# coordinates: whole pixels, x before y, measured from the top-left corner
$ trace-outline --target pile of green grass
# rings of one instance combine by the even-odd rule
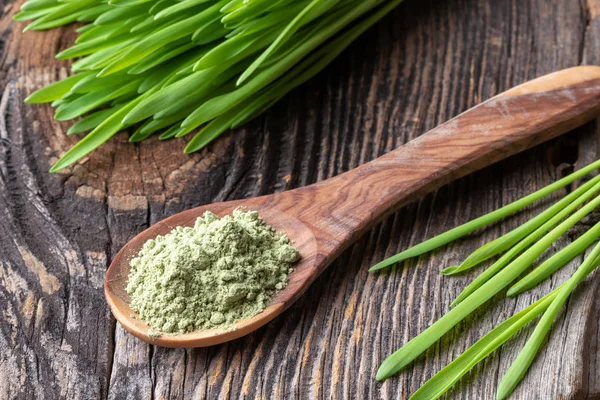
[[[454,275],[482,265],[489,260],[493,260],[459,295],[451,304],[451,309],[437,321],[384,360],[377,373],[377,380],[384,380],[398,373],[460,322],[499,293],[515,296],[535,287],[577,257],[585,254],[585,259],[567,281],[539,300],[523,310],[515,314],[493,329],[428,381],[413,395],[411,399],[433,400],[441,396],[472,368],[487,357],[512,337],[522,328],[541,315],[539,320],[529,339],[500,382],[497,391],[497,399],[507,399],[525,376],[559,312],[578,284],[600,266],[600,243],[596,244],[591,251],[587,252],[600,238],[600,222],[596,223],[578,238],[522,276],[545,252],[555,245],[556,241],[600,206],[600,175],[596,175],[524,224],[502,236],[482,246],[465,259],[460,265],[448,267],[442,270],[443,275]],[[474,231],[510,215],[591,173],[600,168],[599,160],[517,201],[437,236],[385,260],[372,267],[372,271],[384,269],[404,260],[418,256],[452,242]]]
[[[131,142],[141,141],[158,132],[162,140],[197,132],[185,149],[186,154],[200,150],[226,130],[236,128],[262,113],[292,89],[314,76],[327,65],[357,37],[398,5],[402,0],[79,0],[27,0],[14,20],[34,20],[24,30],[44,30],[75,22],[88,22],[77,29],[79,36],[74,46],[59,53],[58,59],[78,58],[72,65],[73,75],[36,92],[25,100],[30,103],[51,102],[56,109],[55,118],[60,121],[81,118],[69,129],[68,134],[88,133],[53,166],[51,171],[57,171],[79,160],[125,128],[133,127]]]

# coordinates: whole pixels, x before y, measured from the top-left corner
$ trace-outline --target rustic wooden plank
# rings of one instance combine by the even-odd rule
[[[536,290],[515,300],[498,298],[475,319],[460,325],[396,378],[381,384],[372,379],[381,360],[440,316],[473,274],[450,279],[439,276],[438,269],[461,260],[469,251],[528,218],[536,208],[431,255],[412,260],[390,272],[376,275],[365,272],[368,266],[388,255],[530,192],[598,157],[597,124],[591,124],[547,145],[539,147],[445,187],[389,218],[342,255],[289,311],[254,334],[228,344],[199,350],[173,350],[150,347],[127,334],[110,316],[102,295],[102,281],[107,263],[124,242],[150,224],[191,206],[270,193],[322,180],[371,160],[485,99],[520,82],[568,66],[600,63],[600,4],[599,0],[409,1],[365,35],[320,75],[285,98],[263,117],[192,157],[181,156],[182,141],[159,143],[155,139],[132,147],[121,134],[81,164],[59,175],[46,174],[49,164],[76,140],[63,134],[69,125],[54,123],[50,107],[22,105],[26,94],[67,74],[68,63],[54,60],[56,50],[68,47],[75,37],[72,28],[20,34],[21,25],[9,21],[19,4],[5,1],[0,19],[0,82],[4,93],[0,108],[0,310],[0,398],[331,398],[404,398],[491,327],[556,286],[576,267],[577,261]],[[600,398],[600,308],[595,298],[600,280],[597,273],[576,291],[515,398]],[[448,398],[491,398],[499,379],[532,330],[526,330],[461,381]],[[561,238],[562,246],[577,236]]]

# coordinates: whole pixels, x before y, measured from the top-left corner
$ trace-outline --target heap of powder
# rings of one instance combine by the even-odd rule
[[[197,220],[194,227],[178,227],[168,234],[146,242],[137,257],[131,260],[131,268],[126,289],[131,298],[130,307],[155,330],[170,333],[180,333],[217,327],[225,327],[241,319],[255,315],[266,307],[275,293],[287,285],[291,266],[299,257],[297,250],[291,246],[288,237],[278,233],[260,218],[257,212],[237,210],[232,215],[219,218],[209,211]]]

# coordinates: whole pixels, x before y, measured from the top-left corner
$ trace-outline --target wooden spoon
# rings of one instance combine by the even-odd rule
[[[138,235],[121,249],[108,269],[105,282],[106,298],[117,320],[131,333],[145,341],[167,347],[200,347],[214,345],[244,336],[269,322],[292,304],[339,254],[376,223],[409,202],[457,178],[555,137],[591,120],[600,114],[600,67],[582,66],[559,71],[528,82],[505,92],[467,111],[412,141],[377,159],[348,172],[313,185],[261,197],[206,205],[179,213],[152,226]],[[148,334],[149,327],[140,319],[134,318],[125,289],[130,266],[128,261],[136,255],[147,240],[166,234],[177,226],[192,226],[207,209],[222,217],[239,207],[257,211],[267,223],[288,235],[302,256],[290,278],[290,284],[276,295],[265,310],[251,318],[241,320],[228,329],[215,329],[151,338]]]

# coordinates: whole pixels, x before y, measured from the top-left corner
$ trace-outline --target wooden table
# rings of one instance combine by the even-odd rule
[[[459,262],[479,245],[514,227],[541,210],[538,206],[433,254],[411,260],[387,273],[369,274],[366,268],[390,254],[525,195],[598,157],[598,124],[589,124],[565,136],[448,185],[384,221],[339,258],[292,308],[260,331],[231,343],[205,349],[175,350],[150,346],[125,332],[112,317],[103,297],[103,276],[112,256],[136,233],[173,213],[207,203],[266,194],[320,181],[369,161],[495,94],[521,82],[569,66],[600,63],[600,0],[452,0],[408,1],[367,33],[321,74],[286,97],[262,117],[190,157],[182,154],[182,140],[160,143],[154,139],[132,146],[123,133],[79,164],[59,174],[50,175],[47,168],[77,139],[64,135],[69,124],[53,122],[51,107],[23,105],[25,95],[68,74],[68,63],[53,60],[56,52],[69,46],[75,38],[73,27],[21,34],[22,25],[9,20],[20,4],[5,1],[0,22],[1,81],[3,90],[0,109],[0,398],[109,398],[113,399],[254,398],[404,398],[493,326],[558,285],[581,262],[581,257],[533,291],[511,300],[499,296],[467,322],[461,324],[397,377],[380,384],[373,379],[381,360],[439,317],[476,272],[454,278],[440,277],[439,269]],[[600,277],[597,272],[579,287],[566,306],[525,381],[516,389],[514,399],[600,398],[600,305],[598,298]],[[449,398],[492,399],[499,380],[532,330],[529,326],[461,381]],[[563,247],[579,234],[573,231],[556,244]]]

